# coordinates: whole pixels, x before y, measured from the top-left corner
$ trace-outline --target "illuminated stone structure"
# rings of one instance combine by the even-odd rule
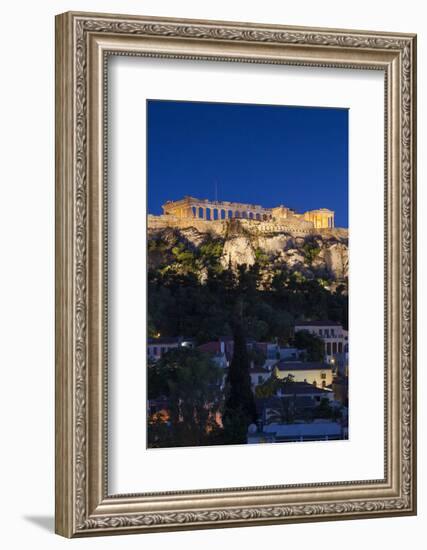
[[[234,218],[250,220],[261,222],[269,221],[273,222],[291,222],[297,225],[300,220],[304,226],[308,225],[307,222],[315,229],[327,228],[334,228],[334,212],[325,208],[309,211],[302,213],[297,213],[293,210],[282,205],[272,208],[266,208],[260,205],[242,203],[225,201],[211,201],[207,199],[200,199],[193,197],[187,196],[180,200],[166,202],[163,206],[164,215],[173,217],[179,220],[190,220],[221,221]]]
[[[315,210],[307,211],[302,215],[305,220],[311,221],[316,229],[321,228],[334,228],[334,212],[324,208]]]
[[[178,218],[187,218],[207,220],[211,221],[218,220],[222,220],[234,218],[251,219],[261,221],[273,218],[271,210],[258,205],[224,201],[211,201],[207,199],[199,199],[192,197],[186,197],[177,201],[169,201],[163,205],[164,215],[173,215]]]

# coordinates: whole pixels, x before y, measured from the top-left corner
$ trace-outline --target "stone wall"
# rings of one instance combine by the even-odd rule
[[[335,236],[343,236],[348,232],[346,229],[334,228],[315,229],[312,223],[301,219],[297,220],[275,221],[274,220],[262,221],[239,219],[238,221],[245,230],[254,235],[258,234],[273,233],[291,233],[292,235],[305,236],[312,234],[321,234]],[[222,236],[225,234],[229,221],[225,220],[211,220],[180,218],[170,215],[159,215],[161,216],[148,215],[148,229],[174,228],[183,229],[192,227],[203,233],[213,233]]]
[[[148,215],[148,219],[147,221],[149,229],[175,228],[182,229],[192,227],[203,233],[214,233],[222,236],[225,232],[227,222],[222,220],[217,220],[213,221],[198,219],[179,218],[172,215],[159,215],[161,216]]]

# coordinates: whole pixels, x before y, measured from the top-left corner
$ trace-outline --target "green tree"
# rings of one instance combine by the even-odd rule
[[[272,423],[283,424],[293,423],[295,419],[295,405],[294,398],[290,397],[280,398],[276,407],[270,410],[268,418],[268,423]]]
[[[314,412],[314,417],[316,418],[331,419],[335,421],[341,417],[341,413],[340,408],[332,407],[328,398],[322,398],[319,404],[316,408]]]
[[[257,385],[255,389],[255,395],[257,399],[263,398],[267,398],[271,397],[276,394],[278,388],[280,383],[277,377],[272,375],[261,384]]]
[[[157,417],[152,423],[148,432],[149,446],[190,446],[207,444],[209,433],[217,424],[217,414],[220,408],[221,400],[220,386],[222,377],[222,371],[211,359],[208,355],[196,349],[182,348],[177,348],[167,352],[157,363],[148,366],[148,398],[152,399],[162,396],[167,398],[168,405],[167,432],[162,424],[159,428]]]
[[[176,246],[172,248],[172,253],[175,258],[177,263],[187,270],[194,270],[196,267],[196,258],[197,256],[195,252],[191,250],[181,241]]]
[[[208,237],[200,247],[199,249],[200,261],[201,266],[206,267],[210,269],[214,272],[218,272],[222,271],[222,267],[220,261],[223,251],[223,247],[224,243],[223,239]]]
[[[273,396],[277,394],[277,392],[280,388],[284,388],[289,389],[290,385],[295,381],[293,374],[289,374],[284,378],[278,378],[274,373],[261,384],[256,387],[255,392],[255,396],[258,398],[268,398]]]
[[[316,258],[319,254],[321,250],[321,249],[315,240],[307,240],[302,247],[304,251],[308,264],[311,266]]]
[[[305,358],[307,361],[320,362],[324,360],[324,344],[323,340],[307,331],[303,330],[295,333],[294,340],[294,344],[297,349],[304,350],[306,351],[306,356]]]
[[[224,411],[222,418],[227,442],[232,443],[246,443],[247,439],[247,431],[249,424],[255,422],[257,417],[255,401],[251,388],[251,381],[249,371],[249,362],[246,342],[240,321],[233,321],[234,351],[227,378],[226,397]]]
[[[261,267],[265,267],[269,264],[270,259],[267,253],[266,253],[259,247],[255,249],[255,260],[259,265]]]

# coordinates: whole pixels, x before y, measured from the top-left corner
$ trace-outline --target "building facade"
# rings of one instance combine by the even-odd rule
[[[174,201],[167,201],[162,207],[165,216],[173,217],[179,220],[186,219],[212,221],[216,221],[227,220],[236,218],[257,221],[271,221],[280,223],[289,221],[307,227],[318,229],[334,228],[334,212],[325,208],[298,213],[291,209],[282,205],[271,208],[267,208],[260,205],[226,201],[214,201],[187,196],[182,199]]]
[[[332,384],[333,378],[332,366],[330,364],[317,362],[298,362],[280,361],[276,366],[274,370],[275,376],[280,379],[284,379],[291,377],[294,382],[303,382],[314,385],[318,387],[324,388]]]

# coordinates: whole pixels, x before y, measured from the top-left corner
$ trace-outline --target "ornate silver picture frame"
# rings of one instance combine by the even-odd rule
[[[416,514],[416,187],[416,36],[410,34],[289,27],[230,22],[204,21],[69,12],[56,17],[56,511],[56,533],[66,537],[260,525],[295,522],[410,515]],[[133,56],[258,64],[278,64],[325,68],[363,69],[384,72],[385,260],[385,375],[384,478],[358,481],[298,484],[118,495],[108,493],[107,309],[106,185],[107,171],[107,61],[110,56]]]

